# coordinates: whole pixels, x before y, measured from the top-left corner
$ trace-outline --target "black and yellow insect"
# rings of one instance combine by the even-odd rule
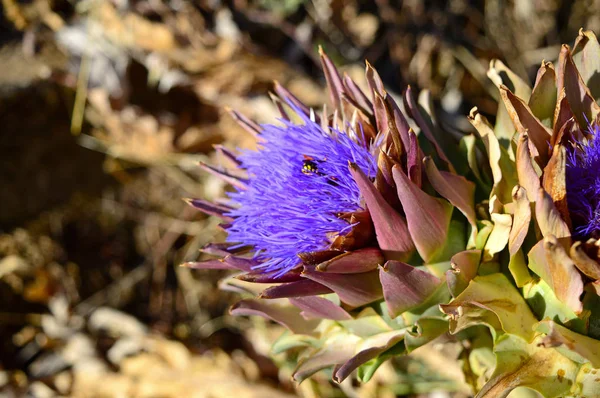
[[[302,173],[306,174],[307,175],[312,175],[314,174],[319,175],[323,175],[320,171],[319,173],[317,162],[313,160],[309,159],[305,159],[303,160],[302,169]]]
[[[326,161],[324,160],[317,160],[310,156],[304,155],[302,166],[302,173],[306,175],[315,175],[328,178],[328,182],[330,185],[337,186],[336,179],[335,177],[328,176],[324,173],[319,170],[318,164]]]

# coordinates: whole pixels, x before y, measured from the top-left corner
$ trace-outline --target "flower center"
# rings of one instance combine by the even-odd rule
[[[246,151],[239,158],[242,167],[248,174],[248,188],[231,193],[230,198],[237,209],[229,213],[234,219],[228,229],[228,241],[253,246],[256,253],[255,257],[262,262],[258,267],[266,272],[278,272],[282,274],[300,265],[299,253],[327,249],[335,236],[347,233],[351,227],[347,221],[338,218],[337,214],[355,211],[361,208],[360,192],[348,169],[348,161],[357,163],[367,175],[374,178],[376,171],[376,162],[366,143],[356,142],[344,132],[334,130],[326,131],[308,118],[304,118],[304,124],[300,125],[287,122],[282,126],[268,125],[263,126],[262,141],[257,151]]]

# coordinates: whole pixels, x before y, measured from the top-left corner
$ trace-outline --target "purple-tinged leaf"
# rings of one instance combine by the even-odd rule
[[[361,111],[365,113],[366,115],[373,116],[372,109],[372,104],[368,97],[364,93],[352,79],[344,72],[343,78],[343,82],[346,90],[345,91],[359,106]]]
[[[471,225],[476,229],[476,218],[474,204],[474,200],[475,184],[461,176],[444,171],[438,170],[431,157],[426,157],[423,161],[427,178],[435,190],[463,213]]]
[[[377,93],[374,93],[374,110],[377,130],[383,137],[383,143],[386,150],[392,158],[397,159],[405,152],[405,148],[401,144],[397,129],[391,115],[384,98]]]
[[[260,270],[247,272],[236,276],[237,279],[247,282],[258,283],[287,283],[292,282],[299,281],[303,279],[300,274],[300,268],[295,268],[297,269],[290,270],[283,274],[279,271],[264,272]]]
[[[248,272],[252,270],[252,268],[259,264],[257,261],[250,259],[233,256],[230,254],[221,259],[216,259],[199,262],[189,262],[182,264],[182,266],[195,269],[218,269],[239,270]]]
[[[375,93],[382,97],[386,95],[386,91],[384,87],[383,83],[379,75],[375,69],[371,65],[367,60],[366,63],[366,75],[367,83],[371,92],[373,96],[373,102],[375,102]]]
[[[224,214],[233,210],[233,209],[224,205],[214,203],[200,199],[184,199],[188,204],[206,214],[218,217],[227,222],[233,221],[233,218]]]
[[[294,95],[288,90],[279,83],[280,82],[274,81],[274,90],[277,95],[285,102],[300,110],[305,116],[310,117],[312,111],[305,105]],[[320,124],[320,118],[315,114],[315,122]]]
[[[350,118],[350,124],[355,131],[362,134],[361,130],[360,130],[363,125],[363,120],[368,119],[367,123],[371,123],[374,122],[374,118],[371,115],[372,112],[369,110],[364,110],[359,103],[358,103],[346,93],[342,93],[342,109],[352,110],[352,115]],[[360,113],[361,121],[358,120]],[[370,135],[364,134],[365,138]],[[365,140],[367,142],[369,141]]]
[[[316,271],[306,267],[302,275],[319,284],[327,287],[337,294],[342,302],[352,307],[359,307],[377,300],[382,297],[382,292],[377,270],[362,273],[350,274],[340,274]]]
[[[401,204],[397,196],[395,184],[393,180],[392,169],[393,166],[398,163],[392,160],[391,157],[382,150],[380,149],[378,159],[378,168],[376,178],[374,183],[377,189],[389,204],[394,208],[401,208]]]
[[[281,116],[282,119],[287,121],[291,121],[291,119],[288,114],[284,107],[283,102],[279,97],[272,93],[268,93],[273,103],[276,107]]]
[[[402,204],[406,217],[410,234],[419,253],[423,259],[427,262],[433,259],[444,248],[447,238],[451,217],[453,207],[446,201],[432,197],[424,192],[411,181],[408,178],[399,167],[395,166],[392,171],[397,188],[398,196]]]
[[[360,168],[356,164],[350,163],[350,171],[365,201],[374,225],[377,239],[380,248],[387,259],[407,259],[413,251],[414,247],[406,222],[401,215],[396,212],[385,200],[381,194]]]
[[[380,185],[384,183],[389,186],[395,188],[395,182],[393,181],[392,168],[397,163],[387,154],[382,150],[380,149],[378,159],[378,178],[375,182]],[[380,183],[379,178],[383,179]]]
[[[413,96],[411,87],[408,85],[404,94],[404,98],[407,110],[415,121],[427,139],[434,147],[440,159],[444,161],[447,164],[448,168],[451,172],[455,172],[454,167],[445,154],[444,150],[438,143],[429,125],[422,115],[418,105]]]
[[[220,153],[227,159],[233,163],[236,167],[241,165],[241,163],[238,159],[235,153],[222,145],[216,144],[218,145],[214,145],[215,150],[219,153]]]
[[[338,256],[344,252],[336,250],[322,250],[324,251],[307,252],[299,253],[298,255],[304,264],[309,265],[317,265]]]
[[[372,337],[366,340],[359,345],[360,351],[355,355],[340,366],[336,367],[334,372],[333,379],[335,382],[340,383],[344,380],[356,369],[360,366],[388,350],[404,339],[405,334],[405,330],[396,330],[389,332],[380,334]]]
[[[238,246],[232,243],[210,243],[203,246],[200,250],[200,252],[216,256],[226,257],[226,256],[234,254],[240,254],[247,253],[251,251],[251,247],[247,246]]]
[[[409,178],[417,187],[421,188],[422,180],[422,164],[423,154],[419,146],[417,138],[413,131],[409,129],[409,143],[407,161],[407,174]]]
[[[247,189],[246,180],[240,177],[231,174],[223,170],[220,170],[214,167],[204,163],[200,161],[199,165],[202,169],[220,178],[224,181],[242,190]]]
[[[389,95],[384,96],[386,97],[378,97],[381,101],[386,115],[385,120],[387,124],[387,128],[383,130],[387,132],[388,137],[387,140],[389,149],[389,139],[394,145],[394,151],[390,151],[390,153],[395,153],[395,157],[399,157],[406,153],[408,148],[407,144],[410,145],[408,134],[410,130],[401,132],[399,128],[407,128],[404,125],[398,126],[397,121],[401,123],[407,123],[398,109],[394,109],[395,104]]]
[[[336,109],[340,109],[341,103],[341,97],[344,90],[344,86],[341,78],[339,73],[337,69],[329,57],[325,53],[319,45],[319,53],[321,62],[325,76],[331,101]]]
[[[296,297],[316,296],[318,295],[332,293],[332,290],[323,284],[307,279],[303,279],[301,280],[270,287],[264,290],[258,297],[262,299],[272,299]]]
[[[302,310],[301,315],[306,319],[329,319],[339,321],[348,320],[352,319],[352,316],[338,305],[329,300],[328,299],[316,296],[309,297],[289,298],[290,303]]]
[[[395,125],[397,129],[404,147],[408,148],[410,144],[409,137],[410,127],[408,122],[405,116],[400,109],[398,105],[391,95],[387,95],[385,99],[388,107],[391,111]]]
[[[257,138],[259,138],[261,133],[261,127],[256,123],[244,115],[234,110],[228,108],[227,111],[238,124],[244,129],[252,135]]]
[[[347,274],[367,272],[375,269],[385,261],[382,253],[378,248],[370,247],[350,252],[347,252],[320,264],[316,268],[317,271]]]
[[[384,266],[380,268],[379,276],[383,290],[383,294],[391,317],[395,318],[404,312],[424,303],[425,300],[433,294],[440,284],[441,280],[435,276],[412,266],[398,261],[388,261]]]
[[[236,316],[260,316],[274,321],[285,327],[294,333],[301,334],[310,334],[319,323],[305,320],[300,314],[300,310],[295,307],[285,307],[260,300],[252,299],[247,299],[239,302],[233,305],[230,310],[230,314]]]

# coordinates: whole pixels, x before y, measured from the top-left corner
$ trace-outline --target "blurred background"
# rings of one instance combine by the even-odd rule
[[[219,162],[213,147],[252,148],[254,140],[232,120],[224,108],[231,107],[261,122],[273,122],[277,114],[268,97],[275,79],[312,107],[327,102],[317,49],[320,45],[343,70],[360,81],[366,59],[377,68],[390,91],[401,92],[407,84],[430,91],[439,117],[447,129],[469,130],[465,117],[475,104],[486,116],[496,113],[497,92],[485,74],[490,60],[497,57],[528,82],[543,59],[554,61],[562,43],[572,43],[580,27],[600,32],[600,4],[594,1],[530,0],[369,1],[349,0],[169,0],[1,0],[0,38],[0,396],[155,397],[323,397],[466,396],[459,393],[431,393],[439,389],[452,391],[443,376],[460,365],[429,355],[421,360],[440,373],[440,382],[422,381],[420,368],[401,361],[382,367],[372,381],[363,386],[330,383],[326,373],[297,386],[289,381],[294,362],[270,352],[270,345],[283,330],[259,319],[231,318],[227,311],[236,295],[217,289],[222,272],[184,269],[178,264],[199,258],[199,247],[223,237],[215,221],[186,206],[182,197],[218,198],[227,187],[197,167],[198,161]]]

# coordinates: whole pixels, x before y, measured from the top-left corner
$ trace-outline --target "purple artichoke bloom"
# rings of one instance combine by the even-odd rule
[[[348,330],[341,355],[321,355],[321,349],[328,350],[327,343],[308,354],[295,371],[294,378],[300,381],[321,368],[336,366],[334,379],[339,382],[350,376],[356,369],[402,341],[405,335],[404,322],[399,322],[400,329],[392,330],[383,319],[372,324],[371,315],[363,318],[364,311],[384,312],[392,318],[433,305],[436,310],[445,290],[443,271],[437,265],[431,269],[412,265],[450,264],[450,259],[474,255],[477,263],[481,254],[468,252],[455,258],[464,249],[466,222],[475,233],[477,227],[474,203],[475,184],[458,174],[434,136],[429,116],[415,100],[412,89],[408,86],[402,98],[409,119],[393,97],[386,92],[377,72],[367,63],[365,74],[369,93],[365,94],[348,76],[342,76],[325,53],[320,53],[333,111],[324,105],[322,113],[313,111],[282,86],[275,82],[273,100],[281,115],[280,125],[259,125],[238,112],[231,111],[232,117],[258,140],[258,150],[234,153],[222,147],[215,148],[236,166],[228,169],[202,164],[204,169],[235,187],[227,201],[212,203],[202,199],[189,199],[189,203],[202,212],[223,219],[229,242],[209,244],[202,249],[202,253],[217,257],[183,265],[198,269],[222,269],[236,271],[222,282],[223,288],[258,293],[257,298],[241,300],[231,308],[233,315],[259,315],[279,323],[294,333],[314,336],[319,334],[317,319],[364,322],[368,335],[356,336]],[[421,148],[420,141],[429,141],[429,148]],[[367,337],[370,341],[366,348],[360,346]],[[465,218],[461,228],[459,211]],[[412,128],[418,128],[420,139]],[[286,300],[269,303],[271,299]]]
[[[575,237],[584,238],[591,237],[600,239],[600,129],[597,125],[589,128],[590,138],[577,145],[570,148],[567,155],[566,170],[567,203],[573,224],[573,229]]]
[[[227,229],[229,242],[234,242],[242,246],[252,246],[260,263],[255,267],[265,272],[284,274],[301,263],[298,253],[326,250],[337,235],[347,233],[353,226],[337,215],[341,213],[352,212],[361,209],[361,195],[358,187],[348,169],[348,162],[356,163],[371,179],[375,177],[377,169],[376,160],[369,149],[369,145],[362,137],[354,140],[345,133],[330,127],[328,131],[298,111],[303,124],[297,124],[284,120],[282,125],[263,125],[258,151],[245,151],[238,157],[240,168],[248,173],[247,187],[240,187],[229,195],[235,209],[226,214],[234,219]]]

